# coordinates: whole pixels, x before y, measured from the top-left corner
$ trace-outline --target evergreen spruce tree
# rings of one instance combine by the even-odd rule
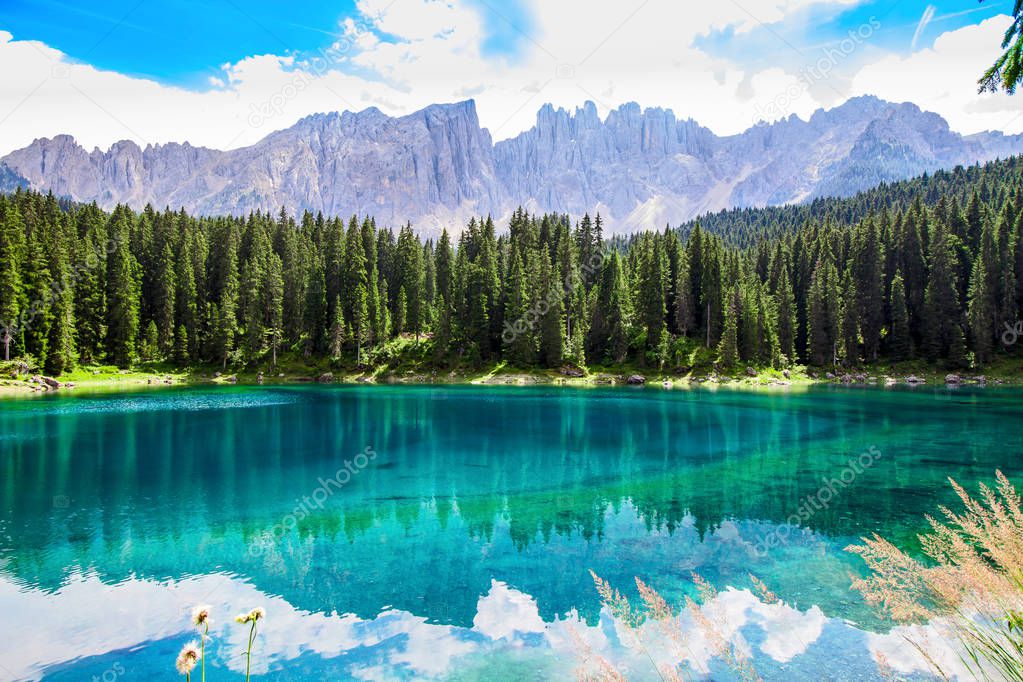
[[[850,321],[857,319],[863,339],[864,355],[868,361],[878,360],[882,329],[884,325],[884,300],[882,258],[878,226],[875,220],[867,220],[862,223],[858,231],[854,275],[850,284],[855,290],[857,296],[856,309],[847,317]]]
[[[21,332],[20,318],[27,304],[27,299],[22,280],[21,266],[25,253],[24,236],[24,227],[18,207],[13,201],[0,197],[0,274],[0,341],[3,345],[4,360],[10,360],[12,347],[17,347],[16,338]]]
[[[945,358],[951,366],[961,366],[965,361],[965,346],[961,324],[961,313],[954,270],[954,254],[949,246],[945,231],[940,223],[936,223],[931,242],[929,261],[930,265],[925,296],[922,331],[924,341],[923,349],[926,356],[931,362]]]
[[[24,270],[22,276],[27,291],[35,292],[35,297],[22,316],[23,324],[23,340],[25,351],[39,360],[44,367],[48,361],[49,343],[54,311],[53,307],[54,293],[59,287],[50,268],[49,250],[52,242],[56,237],[53,233],[56,225],[36,220],[26,221],[26,249],[27,257],[24,261]],[[134,305],[138,306],[138,294]]]
[[[357,365],[361,367],[363,362],[362,350],[364,346],[368,344],[371,334],[371,325],[367,297],[366,285],[360,282],[355,289],[352,323],[353,336],[356,346],[356,357]]]
[[[739,329],[742,312],[742,297],[740,287],[734,283],[729,289],[725,297],[724,318],[724,324],[718,347],[718,355],[720,364],[728,369],[737,366],[739,362]]]
[[[688,251],[680,249],[678,257],[677,271],[675,280],[674,317],[676,328],[680,335],[687,336],[690,332],[695,331],[695,301],[692,289],[691,273],[690,272]]]
[[[305,344],[304,343],[306,357],[319,353],[327,347],[327,322],[328,308],[326,298],[325,268],[319,254],[315,252],[310,255],[306,270],[305,301],[303,308],[303,324]],[[345,321],[345,312],[340,293],[336,293],[334,299],[332,324],[338,320]],[[339,357],[340,353],[335,353],[332,342],[330,348],[332,357]],[[346,330],[341,330],[341,339],[346,338]],[[335,338],[333,326],[331,328],[331,342]]]
[[[399,235],[396,254],[397,266],[396,278],[399,290],[404,290],[405,301],[396,301],[396,309],[403,317],[401,331],[407,330],[415,335],[417,342],[423,330],[425,321],[424,298],[425,273],[422,248],[410,225],[406,225]]]
[[[181,366],[187,365],[193,356],[199,358],[199,325],[198,302],[199,294],[192,250],[194,243],[192,232],[185,222],[184,232],[180,236],[177,253],[174,258],[174,280],[175,284],[174,297],[174,321],[176,325],[174,329],[173,354],[175,363]]]
[[[394,317],[392,323],[392,332],[395,337],[399,336],[405,332],[407,312],[409,308],[409,300],[406,294],[405,286],[401,286],[399,289],[396,303],[394,309]]]
[[[823,366],[834,364],[839,340],[840,325],[835,266],[826,258],[818,262],[812,277],[808,297],[808,342],[807,355],[813,365]]]
[[[330,329],[330,354],[333,359],[337,359],[341,357],[345,341],[346,333],[346,323],[343,316],[343,306],[341,305],[340,296],[335,296],[334,311],[334,318],[332,321]]]
[[[72,276],[67,248],[71,238],[69,234],[65,233],[59,235],[51,245],[51,263],[55,279],[51,303],[53,310],[53,321],[50,328],[49,349],[45,369],[49,374],[58,376],[74,369],[77,357],[74,333],[75,328],[74,305],[74,280]]]
[[[525,269],[519,251],[514,249],[507,279],[505,298],[507,325],[502,335],[503,349],[504,355],[512,365],[520,367],[529,366],[534,360],[537,346],[535,336],[536,311],[532,308],[527,286]]]
[[[563,294],[557,271],[552,265],[546,254],[541,254],[539,258],[540,262],[539,280],[540,300],[544,304],[537,307],[540,313],[539,326],[539,348],[540,356],[546,367],[551,368],[561,366],[564,355]]]
[[[130,249],[131,229],[131,212],[125,207],[119,206],[110,217],[109,236],[111,248],[107,264],[107,337],[106,341],[107,351],[112,362],[122,368],[129,368],[137,357],[137,345],[140,323],[139,312],[140,287],[138,262]]]
[[[988,289],[989,281],[985,259],[981,256],[975,260],[969,291],[968,320],[972,345],[977,364],[987,364],[992,358],[994,345],[993,340],[993,330],[1001,331],[996,324],[996,318],[994,298]]]
[[[105,216],[93,203],[80,209],[77,219],[78,238],[75,245],[72,265],[76,279],[74,295],[75,301],[76,343],[79,353],[79,360],[83,363],[91,364],[99,361],[105,353],[104,346],[106,334],[106,264],[108,252]],[[7,259],[0,259],[1,264]]]
[[[782,267],[779,272],[777,288],[775,296],[777,315],[777,331],[779,351],[784,357],[786,362],[790,364],[796,361],[795,345],[796,341],[796,306],[787,267]]]
[[[887,351],[893,360],[906,360],[912,356],[912,343],[909,325],[909,314],[906,302],[905,287],[901,272],[897,270],[891,284],[890,301],[890,306],[892,317],[892,322],[887,345]]]
[[[219,247],[214,253],[214,270],[218,276],[216,302],[211,304],[209,309],[210,325],[212,329],[211,342],[211,357],[226,369],[229,360],[234,351],[238,332],[239,278],[238,269],[238,256],[239,236],[236,228],[228,223],[219,227]]]
[[[658,251],[654,238],[647,238],[641,249],[638,278],[638,289],[636,303],[637,322],[645,332],[645,348],[647,353],[653,352],[660,347],[663,337],[666,333],[665,320],[665,275],[662,258]]]
[[[854,278],[847,269],[842,278],[840,292],[842,304],[841,321],[841,354],[847,366],[856,366],[859,362],[859,348],[860,312],[863,299],[858,294]],[[873,286],[872,281],[868,286]]]
[[[175,343],[173,353],[174,362],[179,366],[186,366],[189,364],[190,356],[189,337],[187,328],[183,323],[176,328],[174,339]]]
[[[588,339],[587,353],[590,357],[612,362],[621,362],[626,358],[629,347],[630,304],[629,293],[621,258],[616,251],[612,251],[609,258],[605,259],[596,288],[592,321]]]

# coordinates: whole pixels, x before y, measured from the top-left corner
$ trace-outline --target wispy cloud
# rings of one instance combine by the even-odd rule
[[[937,8],[933,5],[928,5],[925,9],[918,23],[911,42],[911,49],[915,51],[919,39],[921,35],[933,18]]]

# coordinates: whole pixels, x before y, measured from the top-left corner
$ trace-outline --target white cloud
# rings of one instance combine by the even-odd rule
[[[894,101],[911,101],[925,110],[935,111],[945,117],[953,129],[967,134],[987,130],[1002,130],[1015,133],[1023,131],[1023,99],[1000,93],[977,94],[977,78],[997,57],[1002,36],[1012,19],[1005,15],[998,15],[979,24],[944,33],[935,40],[933,47],[917,51],[906,57],[889,56],[862,68],[852,81],[852,94],[872,94]]]
[[[129,137],[142,144],[181,141],[222,149],[245,146],[312,113],[377,106],[390,115],[402,115],[432,103],[476,98],[482,122],[498,140],[530,127],[542,102],[571,108],[593,99],[602,113],[627,101],[672,108],[679,117],[691,117],[721,134],[739,133],[759,117],[776,119],[793,113],[805,117],[822,105],[833,105],[854,94],[871,93],[896,101],[911,100],[946,117],[956,129],[969,132],[985,128],[1023,129],[1023,117],[1011,120],[1023,105],[1001,95],[976,96],[974,79],[994,58],[1006,16],[939,36],[933,47],[905,57],[887,56],[850,76],[851,64],[838,64],[821,79],[790,72],[769,63],[749,65],[714,56],[693,47],[696,38],[727,27],[742,35],[762,23],[778,22],[812,4],[852,4],[859,0],[746,0],[742,3],[679,3],[675,0],[564,1],[527,0],[531,19],[514,57],[483,55],[486,18],[501,23],[501,17],[486,17],[488,5],[460,0],[359,0],[360,17],[343,22],[343,36],[331,49],[297,62],[293,56],[255,55],[225,66],[209,78],[210,90],[196,92],[75,63],[53,48],[0,33],[0,154],[25,145],[35,138],[69,132],[89,149]]]
[[[213,665],[239,673],[244,669],[248,630],[234,624],[230,615],[259,605],[265,607],[268,617],[257,638],[251,663],[256,676],[291,669],[299,659],[316,669],[315,659],[332,660],[348,653],[353,659],[334,661],[353,677],[365,679],[439,679],[485,661],[518,660],[526,654],[554,679],[569,678],[583,661],[584,647],[624,671],[648,669],[651,654],[659,665],[675,665],[680,654],[694,670],[708,672],[716,647],[689,615],[679,618],[680,635],[688,643],[684,652],[668,643],[647,649],[604,607],[598,624],[590,626],[574,611],[545,622],[532,596],[494,580],[489,591],[478,599],[472,628],[432,623],[423,616],[390,608],[366,620],[350,613],[312,612],[298,608],[282,597],[265,594],[249,581],[228,575],[212,574],[162,581],[133,576],[109,585],[95,575],[69,574],[57,590],[29,587],[0,573],[0,606],[5,614],[31,614],[32,628],[18,617],[0,619],[0,640],[8,644],[1,669],[18,679],[43,680],[49,668],[101,655],[115,663],[115,652],[131,652],[133,662],[145,662],[154,648],[174,653],[173,641],[196,635],[185,609],[200,602],[211,605],[211,640],[218,643],[209,653]],[[849,678],[865,678],[875,672],[871,658],[882,652],[895,669],[912,676],[929,670],[928,663],[905,639],[942,641],[942,624],[898,628],[884,635],[858,629],[849,622],[827,617],[816,605],[803,612],[783,603],[765,604],[747,590],[724,589],[704,607],[724,637],[746,645],[758,662],[770,660],[785,664],[802,657],[794,669],[814,670],[834,663],[833,647],[840,649]],[[943,668],[954,675],[964,674],[956,652],[945,646],[935,652]],[[649,622],[641,626],[645,643],[663,641],[661,625]],[[827,647],[818,646],[826,627],[830,630]]]

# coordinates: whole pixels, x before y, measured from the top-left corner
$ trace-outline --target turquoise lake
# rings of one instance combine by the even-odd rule
[[[675,603],[694,593],[694,571],[720,590],[716,605],[748,644],[758,673],[765,679],[877,680],[874,654],[881,650],[904,679],[928,679],[913,656],[848,586],[863,565],[843,548],[875,531],[915,552],[926,514],[956,503],[947,476],[973,489],[1000,469],[1019,486],[1023,481],[1023,394],[1015,389],[863,389],[831,387],[769,391],[391,386],[191,387],[132,393],[66,393],[0,403],[0,680],[177,680],[173,658],[195,634],[188,621],[193,604],[211,604],[214,621],[206,662],[210,681],[244,679],[245,630],[231,622],[234,614],[262,605],[269,613],[256,643],[255,679],[422,679],[523,680],[572,679],[588,651],[616,662],[631,680],[659,679],[649,660],[632,649],[598,599],[590,569],[635,599],[637,576]],[[732,679],[725,665],[694,652],[693,666],[709,679]],[[750,573],[763,581],[784,603],[763,605],[752,595]]]

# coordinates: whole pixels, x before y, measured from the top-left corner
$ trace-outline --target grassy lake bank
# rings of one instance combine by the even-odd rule
[[[840,384],[862,386],[886,386],[912,384],[945,386],[951,373],[960,379],[955,384],[1023,386],[1023,358],[1002,358],[981,369],[965,371],[945,369],[919,361],[874,365],[856,368],[809,368],[800,364],[787,369],[745,367],[724,371],[709,365],[671,371],[633,364],[576,368],[571,366],[554,369],[513,367],[503,361],[483,366],[439,367],[407,353],[386,361],[359,368],[332,365],[328,363],[312,364],[285,357],[277,368],[236,370],[213,367],[183,368],[163,363],[147,363],[131,369],[121,369],[114,366],[85,366],[54,378],[60,384],[59,388],[48,386],[39,372],[7,373],[0,380],[0,398],[45,394],[55,390],[118,391],[188,385],[341,383],[348,384],[547,385],[574,387],[623,386],[632,383],[667,388],[686,388],[700,386],[727,386],[735,388],[785,388],[824,384]]]

